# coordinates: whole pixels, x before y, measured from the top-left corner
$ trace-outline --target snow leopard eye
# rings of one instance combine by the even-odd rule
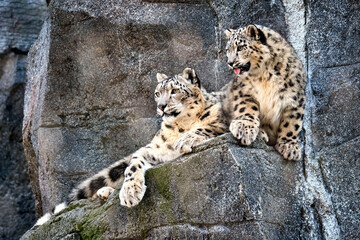
[[[179,92],[179,90],[177,89],[172,89],[171,92],[171,94],[175,94]]]
[[[237,46],[237,51],[239,51],[243,50],[245,46],[241,45],[242,46]]]
[[[159,92],[155,92],[155,97],[158,97],[156,98],[160,97],[160,93]]]

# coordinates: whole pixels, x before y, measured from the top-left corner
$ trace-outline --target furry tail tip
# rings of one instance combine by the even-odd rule
[[[68,205],[64,202],[58,205],[54,208],[53,213],[47,213],[37,220],[37,221],[34,226],[38,226],[42,225],[48,221],[51,217],[51,216],[60,212],[66,208],[67,206]]]

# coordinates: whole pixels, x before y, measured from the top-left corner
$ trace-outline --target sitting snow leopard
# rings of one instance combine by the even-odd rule
[[[183,154],[191,152],[193,147],[202,143],[208,139],[221,134],[227,131],[227,127],[223,118],[220,102],[214,97],[209,94],[200,86],[200,82],[194,70],[187,67],[181,74],[169,77],[163,74],[157,74],[158,84],[155,91],[155,100],[157,103],[157,112],[162,118],[161,128],[149,144],[141,148],[129,156],[117,162],[81,183],[72,192],[69,197],[69,202],[80,199],[97,197],[105,199],[112,193],[114,189],[120,182],[124,180],[119,196],[121,205],[129,207],[136,206],[142,199],[146,190],[145,179],[145,171],[158,164],[173,160]],[[49,219],[51,215],[48,213],[38,220],[35,225],[41,225]],[[67,204],[63,203],[55,208],[54,213],[57,213],[66,208]]]
[[[249,145],[253,142],[260,131],[264,130],[269,145],[275,145],[276,150],[287,160],[299,160],[301,155],[301,150],[298,144],[298,135],[302,128],[305,100],[305,75],[302,64],[294,50],[279,34],[268,28],[261,26],[250,25],[236,30],[226,30],[225,33],[228,40],[226,48],[227,62],[236,75],[234,79],[222,89],[224,96],[223,102],[224,112],[229,120],[231,133],[245,145]]]

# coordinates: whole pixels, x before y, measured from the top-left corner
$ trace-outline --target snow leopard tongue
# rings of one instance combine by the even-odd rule
[[[234,71],[235,74],[240,74],[241,70],[240,68],[235,68]]]

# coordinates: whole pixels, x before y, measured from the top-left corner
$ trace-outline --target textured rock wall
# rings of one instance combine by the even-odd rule
[[[321,223],[319,227],[324,238],[358,239],[360,235],[360,182],[359,178],[360,170],[360,85],[360,48],[357,43],[360,39],[360,19],[357,15],[360,11],[360,3],[355,1],[335,1],[311,2],[307,5],[307,59],[309,87],[307,92],[309,97],[307,118],[305,127],[306,137],[305,180],[313,196],[312,203],[313,209],[307,209],[314,215],[314,219]]]
[[[224,154],[229,151],[238,168],[232,177],[248,184],[253,191],[248,192],[247,199],[257,215],[253,224],[262,226],[260,230],[253,227],[245,227],[253,220],[244,218],[241,201],[238,214],[232,215],[235,225],[227,228],[230,234],[249,235],[256,239],[357,239],[360,235],[359,223],[360,215],[359,181],[358,176],[360,172],[359,133],[360,126],[359,107],[360,81],[359,77],[360,35],[359,2],[350,0],[330,1],[232,1],[222,0],[216,1],[194,0],[104,1],[56,0],[51,2],[47,19],[38,40],[32,48],[28,65],[28,83],[26,88],[23,135],[26,155],[29,162],[32,185],[36,200],[36,210],[38,214],[50,210],[52,206],[61,201],[75,184],[116,160],[132,152],[149,141],[158,127],[152,95],[157,71],[171,74],[180,72],[184,67],[190,66],[196,69],[205,87],[210,90],[217,90],[232,77],[227,67],[224,54],[225,40],[223,34],[223,29],[254,23],[265,25],[278,31],[292,43],[306,67],[308,76],[306,113],[303,134],[304,159],[298,163],[286,163],[270,150],[266,150],[258,167],[249,164],[254,153],[240,147],[223,145]],[[140,236],[132,232],[135,226],[141,225],[141,217],[130,211],[131,220],[120,218],[117,226],[112,225],[116,219],[112,214],[124,216],[125,210],[118,207],[117,199],[101,207],[79,207],[78,213],[65,213],[73,216],[68,220],[59,221],[66,215],[60,215],[56,221],[57,226],[64,227],[58,238],[77,232],[84,237],[98,225],[111,229],[104,238],[110,238],[115,235],[137,237],[166,236],[174,221],[160,222],[144,227]],[[175,224],[186,222],[179,234],[198,231],[199,235],[219,237],[213,232],[222,227],[218,225],[211,229],[212,218],[206,218],[196,226],[191,225],[191,214],[176,218]],[[67,228],[69,222],[76,222],[75,218],[91,213],[85,209],[92,209],[95,213],[71,230]],[[44,236],[59,228],[50,229],[48,225],[36,232],[34,236]],[[269,194],[273,196],[280,194],[282,199],[260,200]],[[186,199],[190,207],[197,202],[195,195]],[[283,191],[279,186],[286,186],[291,178],[295,181]],[[173,204],[171,210],[175,214],[181,204]],[[266,215],[263,209],[272,209],[275,215]],[[115,213],[102,212],[109,208],[116,208]],[[177,187],[169,190],[173,195],[180,191]],[[284,163],[290,172],[281,171]],[[206,176],[208,169],[203,168],[200,172]],[[278,212],[290,205],[283,215]],[[227,209],[225,203],[216,209]],[[162,216],[148,214],[150,219]],[[144,209],[151,208],[149,204],[144,203]],[[210,184],[206,178],[199,182]],[[209,195],[210,200],[219,196]],[[152,191],[162,187],[157,185]],[[108,214],[110,219],[102,218]],[[275,179],[268,183],[266,179]]]
[[[33,195],[31,191],[29,179],[22,141],[22,128],[24,95],[26,79],[25,72],[27,53],[30,47],[35,41],[41,28],[46,10],[46,6],[45,2],[39,1],[19,1],[0,1],[0,21],[1,25],[0,32],[0,220],[0,239],[17,239],[35,222],[34,202]]]

